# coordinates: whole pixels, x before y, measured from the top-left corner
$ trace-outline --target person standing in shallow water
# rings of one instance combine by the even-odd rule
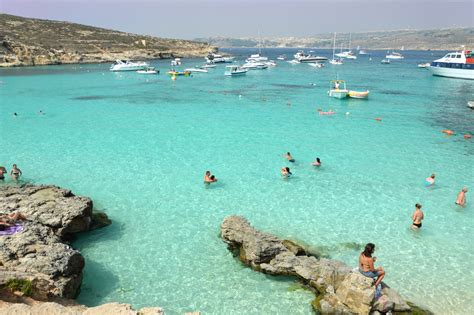
[[[5,178],[5,175],[3,175],[7,173],[7,172],[6,168],[2,166],[0,166],[0,179],[2,182]]]
[[[466,203],[466,194],[468,190],[465,186],[461,191],[461,192],[458,193],[457,198],[455,202],[455,204],[456,204],[462,207],[465,207]]]
[[[206,171],[205,173],[204,180],[204,184],[209,185],[210,183],[217,182],[217,177],[216,179],[214,175],[212,175],[210,171]]]
[[[10,174],[11,178],[15,181],[18,181],[21,175],[22,175],[22,171],[18,168],[16,164],[13,164],[12,170],[11,170]]]
[[[422,221],[424,218],[424,214],[421,208],[423,206],[417,203],[415,206],[416,207],[415,211],[412,216],[413,223],[412,225],[412,229],[417,230],[421,228],[422,226]]]
[[[284,156],[289,162],[294,163],[295,161],[290,152],[287,152]]]
[[[372,255],[375,250],[375,245],[372,243],[367,243],[364,250],[359,257],[359,269],[360,273],[367,277],[376,278],[374,285],[376,288],[380,284],[383,279],[385,275],[385,271],[382,267],[374,268],[374,262],[376,261],[376,257],[372,257]]]

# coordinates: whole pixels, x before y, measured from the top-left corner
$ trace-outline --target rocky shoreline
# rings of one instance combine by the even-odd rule
[[[231,216],[226,218],[221,225],[221,238],[243,263],[257,271],[272,275],[294,276],[317,295],[311,304],[317,313],[326,314],[369,314],[373,315],[386,314],[415,314],[420,315],[433,313],[404,300],[395,290],[383,283],[382,296],[374,300],[375,289],[372,285],[372,279],[365,277],[358,271],[339,261],[319,257],[310,253],[303,247],[289,240],[281,240],[270,234],[257,231],[245,218],[238,216]]]

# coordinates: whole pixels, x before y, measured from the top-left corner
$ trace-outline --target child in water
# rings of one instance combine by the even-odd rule
[[[431,176],[425,179],[425,185],[427,186],[431,186],[435,184],[435,176],[434,172]]]

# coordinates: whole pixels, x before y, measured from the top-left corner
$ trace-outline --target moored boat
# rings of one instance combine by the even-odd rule
[[[474,80],[474,54],[472,51],[465,50],[458,52],[452,52],[447,54],[442,58],[433,61],[428,69],[431,71],[433,75],[447,77]]]
[[[115,71],[113,72],[120,71],[132,71],[143,70],[150,66],[149,65],[149,64],[145,62],[141,61],[135,62],[128,60],[119,60],[119,59],[110,67],[110,71]]]
[[[187,72],[191,72],[192,73],[196,72],[201,73],[208,73],[208,70],[204,69],[196,68],[187,68],[183,71]]]
[[[418,64],[418,68],[428,68],[430,65],[430,63],[420,63],[422,64]]]
[[[393,52],[393,51],[390,53],[386,53],[388,54],[384,57],[387,59],[398,60],[404,59],[404,56],[397,52]]]
[[[367,99],[369,95],[369,90],[363,91],[354,91],[350,90],[348,93],[348,97],[352,98],[361,99]]]
[[[344,80],[334,80],[330,81],[330,89],[328,92],[328,96],[340,99],[345,98],[347,97],[349,92],[346,88],[346,84]]]
[[[263,70],[268,68],[268,67],[265,63],[259,62],[248,62],[241,66],[242,69],[255,70]]]
[[[171,61],[171,66],[176,66],[181,65],[181,60],[180,58],[176,58]]]
[[[136,72],[139,74],[158,74],[159,72],[159,70],[158,70],[153,67],[149,67],[142,70],[137,70]]]
[[[235,65],[231,65],[226,67],[227,69],[224,74],[224,75],[229,76],[237,76],[244,75],[247,73],[248,69],[244,69],[240,67]]]
[[[304,51],[300,50],[294,56],[295,60],[300,63],[316,62],[321,61],[326,61],[328,58],[320,56],[314,56],[309,54],[305,54]]]
[[[390,64],[390,60],[388,59],[383,59],[382,61],[381,59],[381,64]]]
[[[174,76],[190,76],[191,74],[191,72],[187,71],[182,71],[182,72],[174,70],[172,70],[168,72],[169,75]]]
[[[286,60],[287,59],[286,55],[281,55],[277,57],[277,60]]]
[[[468,101],[467,103],[469,108],[474,109],[474,101]]]

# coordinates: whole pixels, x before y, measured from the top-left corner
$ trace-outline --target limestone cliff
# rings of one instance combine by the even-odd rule
[[[0,14],[0,67],[17,66],[48,65],[53,64],[111,62],[117,59],[153,59],[179,57],[204,57],[210,51],[214,51],[217,49],[206,43],[185,40],[167,39],[133,34],[67,22],[27,18],[4,14]]]

